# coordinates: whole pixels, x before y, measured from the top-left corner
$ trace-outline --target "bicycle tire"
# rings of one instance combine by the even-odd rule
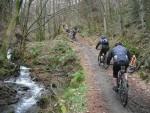
[[[106,62],[107,62],[106,59],[107,61],[106,56],[107,55],[104,55],[103,62],[103,68],[106,69],[108,68],[108,66]]]
[[[124,75],[120,75],[123,77],[119,80],[121,80],[120,84],[118,85],[120,85],[119,88],[119,94],[121,102],[124,107],[127,105],[128,101],[128,85],[127,81],[124,77]],[[124,74],[124,73],[123,72],[123,74]]]
[[[101,58],[100,57],[102,56],[98,55],[98,65],[101,66]]]

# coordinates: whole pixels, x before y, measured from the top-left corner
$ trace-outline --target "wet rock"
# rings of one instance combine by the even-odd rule
[[[35,77],[32,77],[32,80],[36,82],[39,82],[40,81],[39,78]]]
[[[20,97],[15,96],[17,95],[17,91],[13,89],[8,87],[7,85],[2,85],[1,83],[0,88],[0,106],[8,105],[13,104],[18,102],[19,98]]]
[[[23,86],[17,86],[16,90],[17,88],[17,91],[26,91],[30,89],[29,87]]]
[[[29,87],[24,87],[26,86],[20,88],[24,91],[30,90],[29,89]]]
[[[47,107],[50,101],[49,100],[50,97],[48,96],[42,96],[42,97],[37,103],[38,107],[39,105],[41,109],[42,107],[43,109]]]
[[[15,111],[14,107],[15,109],[14,105],[9,105],[11,106],[3,106],[1,107],[0,105],[0,113],[15,113],[14,109]]]

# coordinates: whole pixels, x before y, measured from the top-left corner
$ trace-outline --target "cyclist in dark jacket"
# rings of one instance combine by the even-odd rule
[[[76,36],[77,32],[74,28],[72,31],[73,40],[74,39],[76,39]]]
[[[101,56],[104,52],[104,57],[109,49],[109,44],[108,40],[105,36],[101,36],[99,41],[96,46],[96,49],[98,49],[98,48],[101,44],[101,50],[99,54]]]
[[[119,88],[116,86],[118,86],[117,82],[115,81],[117,81],[118,73],[121,68],[121,64],[122,65],[126,66],[126,70],[128,66],[131,58],[130,51],[129,53],[128,49],[123,46],[122,43],[117,43],[113,49],[109,52],[107,59],[107,65],[109,65],[112,58],[113,58],[114,63],[113,64],[113,70],[114,84],[116,84],[114,88],[114,89]]]

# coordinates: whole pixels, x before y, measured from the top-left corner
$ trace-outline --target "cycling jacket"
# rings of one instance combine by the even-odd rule
[[[130,52],[123,46],[121,45],[119,45],[115,47],[109,52],[107,60],[107,64],[109,65],[112,58],[113,58],[115,64],[116,62],[118,65],[118,63],[123,61],[127,63],[129,63],[129,62],[131,58]]]

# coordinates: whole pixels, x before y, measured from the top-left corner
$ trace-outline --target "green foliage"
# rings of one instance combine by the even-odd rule
[[[65,105],[65,101],[61,99],[59,99],[59,104],[61,113],[68,113],[68,111]]]
[[[8,72],[9,74],[9,70],[4,68],[0,68],[0,76],[3,76],[7,74]]]
[[[89,32],[89,28],[86,26],[85,25],[81,31],[80,35],[83,37],[87,37],[93,34],[91,33],[92,31]]]
[[[0,65],[2,65],[2,62],[6,60],[6,58],[4,54],[2,52],[0,55]]]
[[[16,24],[19,24],[19,15],[23,1],[24,0],[16,0],[16,17],[15,18]]]
[[[41,65],[46,71],[55,72],[59,71],[63,71],[67,74],[65,75],[71,75],[69,74],[74,73],[74,71],[81,68],[80,64],[79,66],[79,61],[76,55],[75,56],[75,51],[73,51],[69,45],[68,46],[66,39],[65,41],[62,37],[58,37],[57,39],[51,41],[37,42],[34,44],[28,45],[28,53],[26,55],[26,59],[27,57],[29,61],[28,62],[33,64],[30,65],[36,66],[36,65],[40,66]]]
[[[2,80],[9,76],[10,76],[14,73],[16,68],[15,68],[13,64],[12,66],[9,62],[8,63],[6,59],[1,59],[0,57],[0,79],[2,79]]]
[[[31,48],[30,53],[31,53],[33,57],[37,57],[40,53],[41,51],[41,47],[40,46],[36,46],[36,47]]]
[[[77,63],[77,58],[74,51],[73,51],[65,41],[58,41],[54,47],[52,49],[51,47],[50,54],[50,55],[48,59],[49,59],[49,63],[48,65],[50,70],[60,69],[64,68],[63,69],[71,68],[74,64],[75,68],[78,64]],[[72,71],[73,68],[69,70],[67,71]]]
[[[145,13],[145,19],[144,17],[145,21],[146,25],[145,23],[148,33],[149,32],[150,26],[150,19],[149,21],[150,15],[149,11],[150,5],[150,1],[148,0],[143,0],[144,11]]]
[[[85,105],[86,101],[85,97],[86,91],[87,90],[85,84],[83,83],[84,81],[84,74],[83,70],[80,70],[78,71],[73,74],[72,73],[72,78],[69,86],[64,92],[63,98],[62,99],[64,103],[64,104],[70,113],[83,113],[87,110],[86,109]]]
[[[47,42],[38,42],[35,44],[32,43],[32,44],[27,47],[29,47],[28,49],[30,53],[33,56],[37,56],[31,58],[32,62],[32,65],[42,67],[39,69],[44,69],[44,71],[47,71],[53,74],[61,73],[63,76],[61,77],[64,77],[64,75],[67,75],[66,79],[67,78],[69,82],[69,84],[67,81],[65,89],[61,89],[61,93],[58,97],[58,95],[56,95],[55,100],[58,104],[54,107],[54,111],[56,111],[56,113],[79,113],[84,112],[86,108],[84,105],[86,98],[85,100],[85,96],[86,88],[84,83],[83,85],[84,77],[84,73],[79,63],[79,61],[76,55],[74,49],[73,51],[66,39],[61,38],[63,37],[58,37],[57,39]],[[42,101],[42,103],[47,103],[47,99],[50,100],[47,98],[43,98]],[[40,45],[39,47],[36,45]],[[64,95],[63,93],[64,91]]]
[[[133,44],[132,42],[128,40],[128,38],[123,37],[121,40],[121,41],[126,48],[128,48],[132,55],[133,55],[133,54],[137,56],[135,57],[138,57],[140,53],[139,48],[134,45]]]
[[[137,21],[140,17],[139,13],[140,9],[140,4],[138,2],[140,1],[136,0],[131,0],[133,1],[128,1],[130,2],[130,6],[131,10],[130,9],[131,15],[132,19],[131,17],[132,21]]]
[[[37,30],[36,37],[36,41],[41,41],[45,40],[45,32],[42,28],[41,29],[42,25],[39,25],[40,28]]]
[[[142,80],[146,80],[148,83],[150,79],[150,75],[149,77],[148,73],[146,73],[143,71],[140,72],[140,77]]]
[[[80,83],[82,84],[79,84],[77,88],[73,88],[71,87],[67,88],[66,92],[65,90],[64,98],[66,101],[66,106],[68,106],[70,113],[84,113],[86,111],[86,107],[85,105],[86,101],[86,97],[85,97],[87,89],[85,85],[86,84]]]
[[[59,52],[61,54],[72,51],[72,50],[67,43],[68,42],[62,41],[57,41],[56,45],[52,48],[52,51],[57,52]]]
[[[150,70],[150,56],[147,56],[146,58],[143,66],[145,67],[143,68]]]
[[[134,46],[126,41],[127,42],[122,43],[124,44],[126,48],[128,48],[131,53],[132,54],[136,54],[134,55],[139,56],[140,51],[139,50],[139,49]]]
[[[72,75],[73,77],[73,78],[70,83],[70,86],[76,88],[77,87],[84,81],[85,77],[83,71],[84,70],[81,70],[76,72]]]
[[[5,56],[3,55],[5,54],[0,54],[0,75],[1,77],[6,75],[10,72],[9,67],[9,65],[7,61]]]

